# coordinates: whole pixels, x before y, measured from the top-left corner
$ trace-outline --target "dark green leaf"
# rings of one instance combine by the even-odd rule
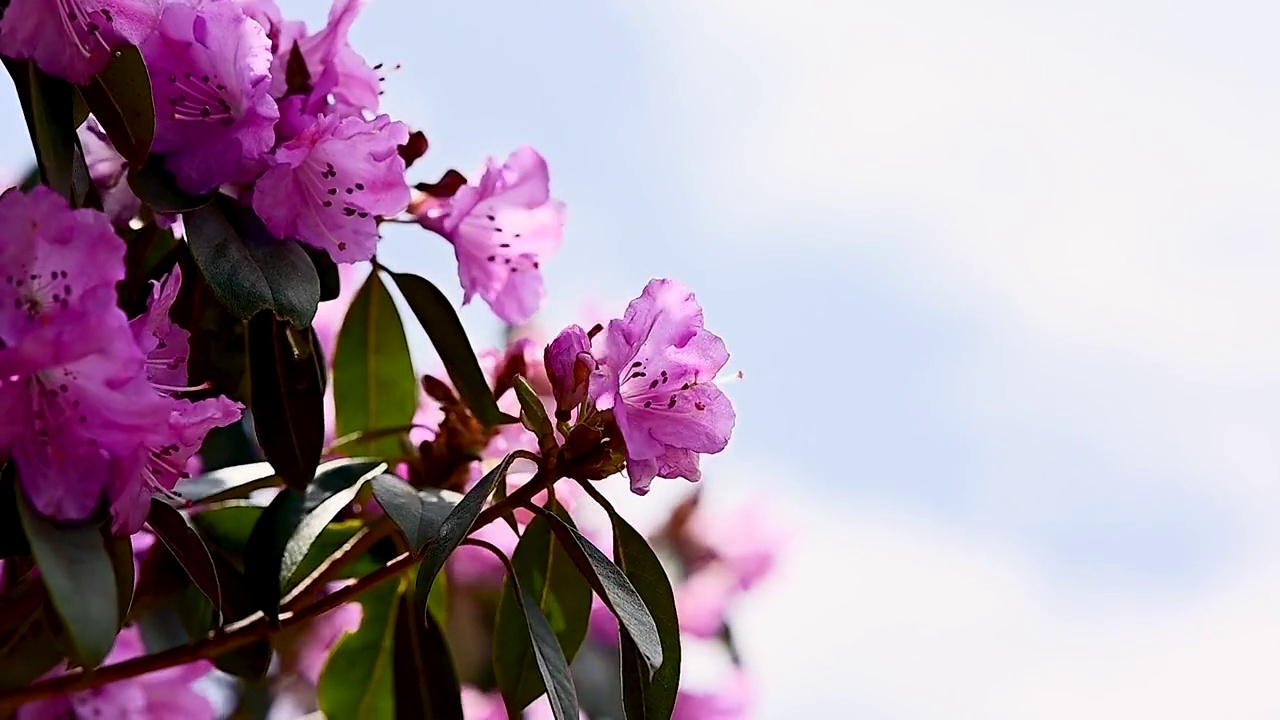
[[[502,424],[503,418],[457,314],[445,295],[432,283],[416,274],[389,273],[432,342],[454,386],[475,417],[488,427]]]
[[[578,720],[579,708],[569,666],[556,635],[548,620],[539,607],[538,601],[523,588],[512,562],[495,547],[487,543],[468,539],[467,543],[488,549],[503,563],[507,570],[507,581],[513,585],[513,590],[509,597],[523,616],[535,663],[540,673],[554,718],[558,720]],[[521,708],[513,702],[513,698],[504,695],[509,717],[519,717]]]
[[[158,280],[167,273],[172,271],[183,251],[172,231],[153,224],[147,224],[136,230],[117,227],[117,231],[127,242],[125,262],[126,273],[125,280],[116,286],[120,305],[130,315],[139,314],[145,310],[152,288],[152,281]]]
[[[530,505],[540,518],[549,522],[551,530],[580,573],[619,620],[621,628],[631,639],[643,657],[650,674],[663,665],[663,645],[657,625],[644,600],[626,574],[561,516],[539,507]]]
[[[68,528],[56,527],[28,507],[24,498],[18,504],[20,517],[50,598],[69,634],[77,662],[87,667],[97,667],[113,646],[120,624],[120,618],[116,574],[102,534],[96,525]]]
[[[238,560],[243,558],[249,537],[264,509],[253,505],[228,503],[224,505],[198,514],[192,519],[204,536],[211,548],[215,547],[223,553]],[[321,533],[294,574],[294,579],[299,580],[306,577],[349,540],[364,524],[360,519],[341,522],[330,523]],[[339,573],[339,577],[352,577],[364,574],[375,568],[376,560],[367,555],[356,560]],[[291,591],[295,583],[291,582],[284,590]]]
[[[244,497],[254,490],[275,485],[275,471],[267,461],[224,468],[187,479],[180,480],[174,489],[175,493],[194,503],[213,502]]]
[[[662,665],[651,677],[647,664],[635,642],[625,632],[620,636],[624,703],[627,720],[669,720],[673,711],[680,678],[681,652],[679,626],[671,584],[659,559],[642,535],[637,531],[606,502],[602,502],[610,517],[613,530],[615,561],[640,594],[654,619],[661,639]]]
[[[150,79],[141,52],[134,46],[124,46],[115,51],[107,68],[79,89],[83,99],[110,139],[117,152],[131,164],[140,164],[149,154],[155,131],[155,120]]]
[[[288,487],[304,489],[315,474],[323,448],[324,436],[324,407],[322,378],[313,330],[299,330],[264,311],[249,322],[249,355],[251,382],[252,409],[256,434],[266,458]]]
[[[425,605],[433,582],[447,559],[469,533],[478,516],[498,485],[505,482],[506,475],[514,458],[509,454],[476,484],[458,503],[441,524],[434,539],[428,544],[425,556],[419,567],[415,584],[415,603]]]
[[[393,659],[396,640],[396,619],[400,586],[389,582],[358,596],[363,611],[359,630],[342,637],[323,668],[317,686],[319,709],[329,718],[359,718],[363,720],[392,720],[395,716],[395,700]]]
[[[269,310],[298,327],[307,327],[314,317],[320,296],[320,285],[315,266],[295,240],[274,238],[253,211],[229,196],[217,195],[209,204],[183,215],[189,245],[193,258],[214,294],[224,306],[239,318],[249,320],[262,311]]]
[[[352,433],[408,425],[416,413],[417,383],[403,326],[391,295],[375,271],[368,278],[354,299],[345,317],[338,339],[333,372],[333,382],[337,436],[343,437]],[[352,452],[394,459],[404,454],[402,437],[390,436],[382,439],[358,442]]]
[[[512,564],[521,587],[532,597],[547,620],[568,662],[572,662],[587,633],[592,601],[592,589],[562,545],[556,541],[548,517],[539,515],[527,526],[512,556]],[[509,577],[503,587],[494,630],[494,669],[498,685],[509,708],[522,709],[546,691],[525,621],[518,607],[514,584]]]
[[[70,200],[73,206],[83,206],[91,185],[74,125],[74,86],[60,79],[49,76],[38,70],[34,62],[4,58],[3,61],[12,76],[24,113],[43,182]]]
[[[310,548],[333,518],[350,503],[364,482],[385,470],[386,462],[366,459],[345,459],[327,463],[304,492],[288,488],[281,491],[257,520],[247,542],[244,554],[245,577],[250,591],[260,609],[272,618],[276,617],[280,600]]]
[[[183,513],[157,498],[153,498],[147,522],[156,535],[182,567],[193,582],[210,600],[214,608],[221,610],[222,604],[220,585],[213,559],[203,540]]]
[[[18,488],[14,464],[8,464],[0,472],[0,558],[30,555],[31,550],[23,531],[18,509]]]
[[[341,292],[339,271],[336,264],[325,250],[320,249],[304,244],[303,247],[315,267],[320,283],[320,302],[335,300]]]
[[[424,720],[452,720],[462,717],[460,685],[446,639],[437,620],[412,601],[409,592],[399,594],[394,647],[394,683],[396,716],[402,718],[420,718]]]
[[[212,391],[244,403],[249,404],[248,345],[246,323],[226,309],[213,293],[183,245],[178,252],[183,281],[170,315],[177,324],[190,332],[190,348],[188,368],[189,382],[193,385],[208,383]]]
[[[156,212],[168,214],[192,212],[207,205],[215,198],[216,191],[193,196],[180,189],[175,178],[164,165],[165,159],[163,155],[149,155],[144,162],[132,166],[128,175],[128,181],[130,188],[138,198]]]
[[[516,376],[513,384],[521,409],[520,419],[524,426],[538,438],[540,448],[545,455],[556,446],[555,431],[541,399],[523,376]]]
[[[445,490],[433,489],[417,490],[399,477],[392,475],[382,475],[373,479],[372,486],[374,496],[405,538],[411,551],[416,554],[421,553],[424,546],[437,535],[445,519],[462,498],[461,494]]]
[[[39,602],[32,613],[27,614],[11,627],[0,628],[0,691],[15,689],[27,685],[55,666],[63,657],[59,645],[56,628],[57,620],[47,602]],[[6,594],[3,600],[7,603],[22,601]],[[39,589],[43,601],[43,586],[35,582]]]
[[[117,627],[123,626],[128,616],[132,601],[135,577],[134,557],[131,538],[112,535],[110,528],[102,528],[102,532],[106,549],[111,560],[115,581],[118,615]]]

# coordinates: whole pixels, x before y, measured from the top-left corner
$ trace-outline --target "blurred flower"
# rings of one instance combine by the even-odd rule
[[[60,720],[64,718],[144,718],[165,720],[212,719],[215,714],[209,700],[192,688],[192,684],[207,675],[213,667],[207,660],[189,663],[69,694],[35,701],[19,708],[16,714],[17,720]],[[146,654],[140,631],[133,625],[121,631],[105,661],[109,665],[140,657]],[[58,669],[45,677],[61,675],[65,670]]]
[[[290,642],[282,643],[282,660],[286,667],[315,686],[331,653],[344,635],[358,630],[362,617],[362,606],[356,602],[343,604],[308,621],[298,633],[289,635]],[[330,593],[342,586],[339,582],[329,585],[326,589]]]
[[[740,669],[734,669],[722,686],[712,691],[704,691],[681,688],[677,694],[672,720],[739,720],[748,717],[753,695],[749,677]]]

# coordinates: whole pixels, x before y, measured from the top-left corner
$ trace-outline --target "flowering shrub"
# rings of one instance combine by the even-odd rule
[[[546,296],[541,268],[559,249],[566,217],[541,154],[523,147],[471,179],[454,170],[411,186],[409,168],[427,152],[426,135],[379,111],[380,76],[346,40],[360,2],[335,0],[325,27],[314,31],[284,18],[271,0],[9,0],[0,17],[0,53],[19,93],[38,164],[29,182],[0,196],[0,515],[0,708],[20,717],[215,717],[215,699],[239,698],[241,713],[321,711],[330,718],[725,718],[747,712],[746,677],[735,669],[720,690],[680,686],[682,637],[715,640],[732,652],[727,608],[772,565],[772,542],[744,520],[719,525],[692,497],[647,538],[614,509],[606,493],[625,471],[633,493],[645,494],[657,478],[700,480],[700,456],[725,449],[735,424],[734,408],[716,383],[730,356],[691,292],[677,280],[653,279],[617,319],[476,354],[446,296],[428,278],[387,268],[377,257],[380,229],[390,222],[420,227],[453,245],[465,305],[477,296],[513,328],[533,318]],[[439,368],[419,376],[410,359],[405,322],[421,325],[439,357]]]

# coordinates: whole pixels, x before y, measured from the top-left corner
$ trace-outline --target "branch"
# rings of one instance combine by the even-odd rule
[[[414,565],[416,561],[412,554],[404,553],[370,574],[298,610],[282,612],[279,617],[279,625],[275,626],[260,612],[219,629],[199,641],[172,649],[99,668],[90,673],[81,670],[34,683],[26,687],[0,693],[0,711],[6,711],[39,699],[70,693],[134,677],[159,670],[203,659],[212,659],[229,651],[270,635],[280,629],[297,625],[346,603],[362,593],[397,576]]]

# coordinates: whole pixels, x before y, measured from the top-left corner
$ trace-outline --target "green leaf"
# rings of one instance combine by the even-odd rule
[[[341,292],[339,271],[336,264],[325,250],[303,244],[303,248],[315,267],[320,283],[320,302],[335,300]]]
[[[76,207],[84,206],[92,187],[74,124],[74,86],[63,80],[45,74],[39,70],[33,62],[4,58],[3,61],[12,76],[24,113],[43,182],[65,197]]]
[[[248,344],[246,323],[226,309],[217,298],[191,258],[185,243],[178,252],[183,281],[171,312],[171,318],[190,333],[190,347],[188,367],[189,382],[193,385],[209,383],[211,391],[248,404],[250,400]]]
[[[40,594],[32,612],[24,614],[14,625],[0,628],[0,691],[7,691],[28,685],[54,667],[63,658],[55,626],[57,622],[48,603],[44,601],[44,586],[36,582],[30,592],[38,591]],[[3,598],[5,604],[25,602],[7,593]]]
[[[116,574],[102,534],[96,524],[74,528],[58,528],[28,507],[25,499],[20,498],[18,503],[20,517],[50,598],[70,636],[76,662],[86,667],[97,667],[113,646],[120,626],[120,616]]]
[[[641,651],[625,632],[620,637],[624,706],[628,720],[668,720],[672,714],[679,685],[681,658],[680,633],[674,597],[670,581],[659,559],[642,535],[624,519],[599,495],[594,494],[610,516],[613,532],[615,561],[640,594],[654,619],[661,639],[662,665],[651,677]]]
[[[539,447],[545,457],[556,445],[555,430],[541,399],[523,376],[516,376],[513,384],[521,409],[520,419],[524,426],[539,439]]]
[[[312,546],[332,519],[349,504],[366,481],[387,469],[386,463],[368,459],[341,459],[326,464],[304,492],[288,488],[282,490],[259,517],[248,539],[244,554],[245,579],[259,609],[272,618],[276,617],[280,600]]]
[[[324,408],[322,379],[314,331],[300,330],[264,312],[249,322],[249,354],[253,419],[257,438],[267,460],[288,487],[301,490],[309,484],[315,473],[323,450],[324,434]]]
[[[398,598],[402,588],[392,582],[374,588],[358,596],[363,612],[360,626],[357,631],[342,637],[323,668],[317,686],[319,709],[329,718],[358,718],[362,720],[392,720],[396,717],[393,660],[396,637]]]
[[[486,426],[492,427],[504,423],[504,415],[500,411],[459,318],[445,295],[428,280],[413,274],[389,272],[439,355],[454,386],[475,417]]]
[[[118,614],[117,623],[118,628],[123,626],[128,615],[132,603],[135,577],[134,557],[131,538],[115,536],[107,526],[99,529],[103,535],[105,546],[112,563],[116,589]]]
[[[228,504],[194,515],[193,521],[203,534],[211,548],[216,547],[219,551],[240,561],[244,556],[249,536],[265,508],[244,504]],[[294,579],[298,581],[306,577],[330,556],[345,544],[364,524],[360,519],[331,523],[321,532],[294,574]],[[357,559],[339,573],[338,577],[353,577],[365,574],[381,564],[368,554]],[[297,582],[291,582],[285,589],[286,593],[292,590]]]
[[[414,555],[421,553],[424,546],[435,537],[444,521],[463,496],[455,492],[433,488],[417,490],[399,477],[392,475],[382,475],[372,480],[373,495],[404,537]]]
[[[342,437],[357,432],[408,425],[415,415],[418,395],[417,383],[402,322],[390,294],[375,271],[370,275],[353,300],[340,330],[334,362],[333,381],[337,436]],[[402,436],[389,436],[384,438],[356,443],[353,452],[396,459],[404,454]]]
[[[441,627],[434,617],[412,601],[409,591],[399,594],[394,647],[394,683],[396,716],[403,718],[420,718],[426,720],[452,720],[462,717],[460,685],[449,648]]]
[[[419,567],[415,583],[415,603],[425,605],[435,578],[444,565],[446,560],[468,535],[478,516],[497,486],[504,481],[514,458],[509,454],[476,484],[457,504],[442,523],[433,540],[428,544],[424,558]]]
[[[180,189],[174,176],[164,165],[165,160],[164,155],[149,155],[144,162],[133,164],[128,174],[128,181],[130,188],[138,198],[156,212],[170,214],[191,212],[208,205],[214,198],[217,193],[213,191],[199,195],[192,195]]]
[[[548,517],[539,515],[527,526],[512,556],[512,564],[521,586],[534,600],[546,618],[568,663],[572,661],[587,634],[592,601],[592,589],[562,545],[556,541]],[[498,685],[510,709],[521,710],[546,691],[525,621],[519,609],[513,582],[508,578],[504,585],[498,607],[494,632],[494,669]]]
[[[192,581],[210,601],[213,607],[220,611],[223,606],[220,584],[212,556],[203,540],[183,513],[157,498],[153,498],[147,521],[152,530],[182,567]]]
[[[314,317],[320,296],[320,285],[315,266],[295,239],[275,239],[254,212],[233,198],[219,194],[207,205],[183,214],[188,243],[195,262],[218,300],[230,311],[242,320],[248,320],[268,309],[298,327],[308,327]]]
[[[31,555],[30,546],[25,536],[19,516],[18,503],[18,491],[15,467],[11,462],[0,471],[0,558]]]
[[[535,663],[541,676],[555,720],[576,720],[579,716],[579,707],[570,669],[557,637],[547,618],[540,609],[538,599],[531,596],[521,583],[518,574],[511,561],[495,547],[483,542],[467,541],[472,544],[489,549],[507,568],[507,582],[512,585],[513,591],[509,596],[504,592],[503,600],[510,598],[519,612],[523,616]],[[512,698],[504,693],[509,717],[519,717],[521,708],[514,703]]]
[[[107,67],[80,89],[81,96],[110,139],[117,152],[131,164],[141,164],[149,154],[155,131],[155,120],[151,84],[142,54],[134,46],[124,46],[115,51]]]
[[[626,574],[578,531],[566,517],[534,505],[529,505],[541,519],[548,522],[560,545],[583,578],[604,602],[619,620],[621,630],[628,635],[644,660],[650,675],[664,664],[663,642],[655,620],[641,595]]]
[[[174,489],[175,493],[194,503],[210,503],[228,499],[241,498],[258,489],[276,484],[275,472],[269,462],[258,462],[223,468],[190,478],[180,480]]]

